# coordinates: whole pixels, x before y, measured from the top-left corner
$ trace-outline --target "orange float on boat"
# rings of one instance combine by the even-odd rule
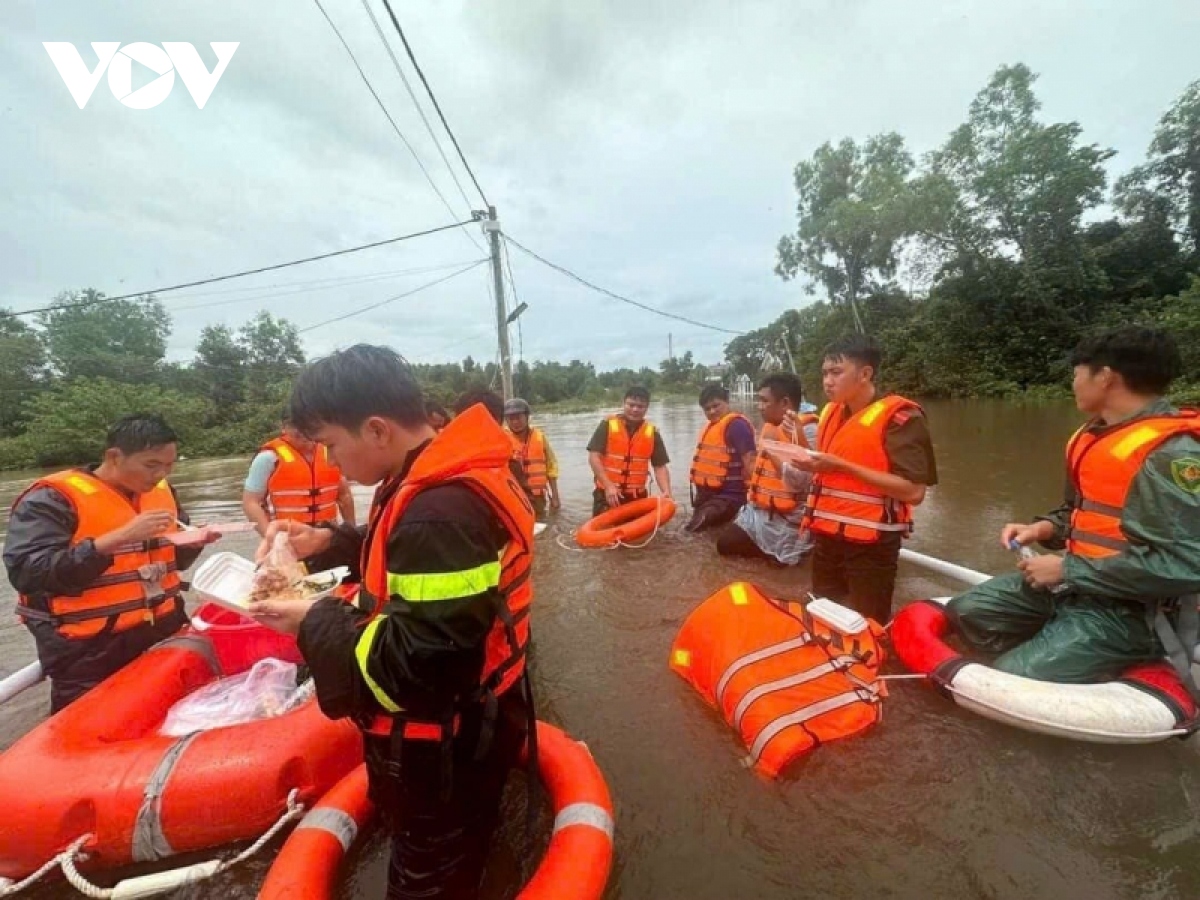
[[[585,746],[553,726],[538,722],[538,770],[554,805],[555,819],[549,848],[537,871],[518,896],[518,900],[598,900],[604,892],[612,863],[613,811],[605,779]],[[278,855],[259,894],[259,900],[328,900],[335,895],[338,870],[372,811],[367,796],[367,773],[364,765],[345,777],[299,824]]]
[[[578,529],[574,537],[580,546],[588,548],[603,548],[613,546],[626,541],[637,540],[649,535],[672,518],[676,511],[676,505],[672,500],[661,497],[648,497],[627,503],[606,511],[588,521]]]
[[[221,665],[234,656],[221,644],[220,627],[198,631],[190,629],[154,647],[56,715],[38,725],[0,756],[0,878],[21,879],[84,837],[82,869],[110,868],[215,847],[261,835],[287,810],[293,790],[301,803],[312,803],[362,760],[361,737],[351,722],[327,720],[312,698],[280,716],[174,738],[157,733],[172,706],[181,698],[217,678],[238,673]],[[265,639],[259,654],[280,656]],[[256,661],[245,657],[242,672]]]

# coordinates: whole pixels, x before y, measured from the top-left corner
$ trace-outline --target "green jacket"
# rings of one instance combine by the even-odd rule
[[[1068,553],[1064,560],[1064,581],[1078,594],[1119,599],[1154,600],[1200,592],[1200,480],[1194,473],[1200,470],[1200,440],[1191,435],[1179,435],[1164,442],[1148,456],[1129,489],[1120,525],[1130,544],[1127,550],[1105,558],[1087,558]],[[1055,538],[1045,544],[1050,549],[1062,549],[1077,495],[1068,475],[1064,505],[1040,518],[1055,524]],[[1150,404],[1127,420],[1178,412],[1165,398]],[[1088,428],[1107,428],[1109,424],[1096,422]]]

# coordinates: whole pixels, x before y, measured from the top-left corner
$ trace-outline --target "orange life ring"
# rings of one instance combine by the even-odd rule
[[[613,816],[611,798],[602,774],[585,746],[549,724],[538,722],[538,770],[552,801],[555,817],[550,846],[537,871],[518,896],[518,900],[599,900],[604,891],[612,864]],[[346,777],[302,820],[280,851],[258,896],[259,900],[327,900],[335,896],[338,870],[363,825],[370,819],[372,812],[367,796],[366,766],[360,766]]]
[[[157,733],[174,702],[224,674],[210,635],[186,630],[151,649],[54,716],[36,726],[0,756],[0,878],[22,879],[86,834],[84,869],[110,868],[215,847],[259,836],[280,817],[294,788],[302,803],[312,804],[362,760],[361,736],[351,722],[327,720],[313,699],[282,715],[177,738]]]
[[[673,500],[660,497],[647,497],[612,508],[591,519],[579,528],[575,535],[576,543],[585,548],[600,548],[612,546],[619,542],[641,539],[670,520],[676,512],[676,505]]]

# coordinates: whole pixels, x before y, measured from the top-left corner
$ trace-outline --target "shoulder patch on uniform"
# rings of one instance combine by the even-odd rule
[[[1189,457],[1181,457],[1171,461],[1171,472],[1174,482],[1184,491],[1194,494],[1200,494],[1200,458],[1188,456]]]

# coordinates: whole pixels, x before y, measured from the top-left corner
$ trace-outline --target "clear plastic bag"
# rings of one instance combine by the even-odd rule
[[[306,577],[307,573],[306,569],[296,556],[286,532],[280,532],[275,535],[271,548],[254,573],[251,596],[251,600],[259,600],[279,594]]]
[[[280,715],[297,705],[305,697],[306,685],[296,686],[297,665],[267,657],[259,661],[248,671],[212,683],[179,700],[169,711],[160,730],[161,735],[177,737],[195,732],[236,725]]]

